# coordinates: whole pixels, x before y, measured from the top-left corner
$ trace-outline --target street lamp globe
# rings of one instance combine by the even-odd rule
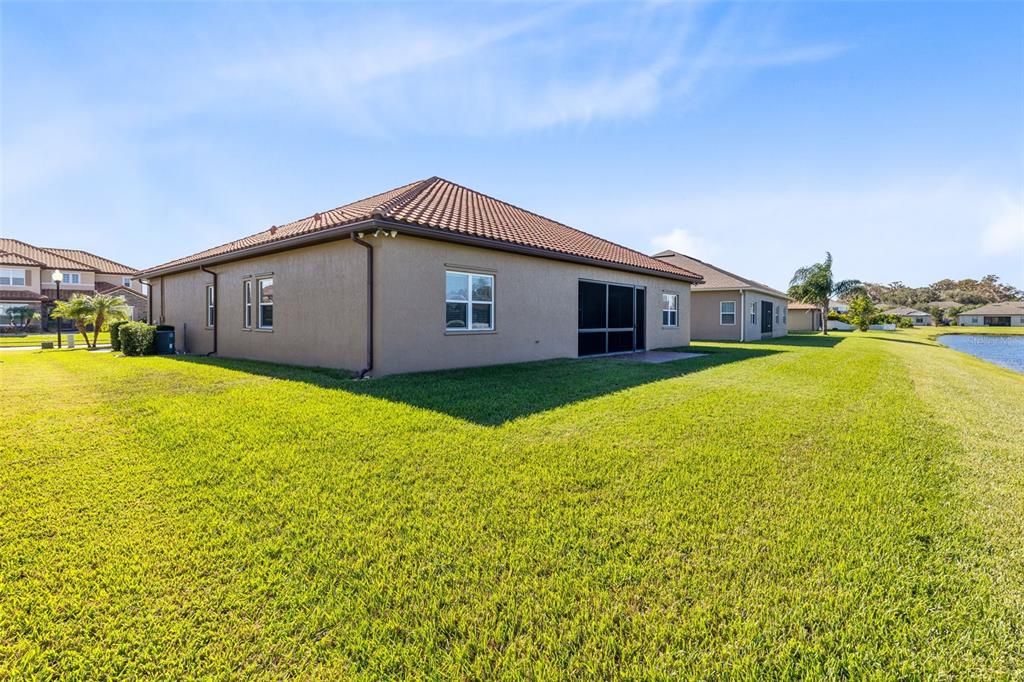
[[[63,273],[58,269],[53,272],[51,277],[52,281],[57,282],[62,281]]]

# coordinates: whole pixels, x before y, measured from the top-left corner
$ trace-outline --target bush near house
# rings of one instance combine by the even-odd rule
[[[148,355],[153,353],[155,348],[155,337],[156,327],[142,322],[131,322],[118,326],[119,343],[122,351],[125,355],[134,356]]]
[[[119,328],[131,322],[128,319],[123,321],[118,321],[109,323],[108,327],[110,335],[111,345],[113,351],[118,352],[122,350],[119,332]]]

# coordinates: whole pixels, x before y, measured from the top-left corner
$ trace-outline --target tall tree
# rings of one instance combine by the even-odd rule
[[[833,277],[832,268],[833,259],[830,253],[826,251],[826,258],[823,262],[800,268],[794,273],[788,293],[791,298],[818,306],[822,314],[822,332],[827,335],[827,324],[829,301],[834,297],[844,297],[863,292],[864,286],[860,280],[843,280],[836,282]]]

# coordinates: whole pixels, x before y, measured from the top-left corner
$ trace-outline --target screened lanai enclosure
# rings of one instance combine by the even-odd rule
[[[580,280],[578,286],[578,356],[585,356],[639,351],[645,349],[645,304],[646,288],[642,287],[585,280]]]

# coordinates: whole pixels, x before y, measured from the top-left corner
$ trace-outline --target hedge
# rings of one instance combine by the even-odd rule
[[[116,352],[121,350],[121,342],[119,332],[119,328],[130,322],[131,321],[118,321],[109,323],[108,327],[110,335],[112,350]]]
[[[132,322],[121,325],[118,329],[119,344],[124,354],[134,356],[153,354],[155,350],[155,337],[156,327],[142,322]]]

